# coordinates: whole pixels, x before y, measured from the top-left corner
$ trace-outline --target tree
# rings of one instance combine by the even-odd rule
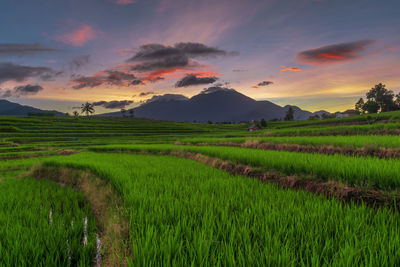
[[[132,117],[133,119],[134,115],[134,110],[132,109],[129,110],[130,117]]]
[[[262,117],[260,124],[262,127],[267,127],[267,123],[265,119],[263,118]]]
[[[73,114],[73,116],[78,117],[79,116],[79,112],[78,111],[74,111]]]
[[[360,98],[355,105],[355,110],[360,114],[364,113],[364,111],[363,107],[365,103],[364,102],[363,98]]]
[[[400,93],[399,93],[394,97],[396,98],[394,102],[394,103],[396,107],[396,109],[400,109]]]
[[[374,101],[368,100],[363,106],[362,110],[365,112],[370,113],[368,114],[372,113],[376,113],[378,112],[380,107],[379,107],[378,103]]]
[[[294,120],[294,111],[292,107],[289,107],[289,108],[286,113],[284,120],[286,121],[290,121]]]
[[[120,111],[123,117],[125,117],[125,115],[126,111],[123,107]]]
[[[85,113],[87,117],[88,116],[90,115],[88,114],[91,114],[95,112],[93,104],[92,104],[88,102],[85,102],[87,103],[81,105],[81,113]]]
[[[392,90],[390,90],[386,89],[384,84],[380,83],[379,83],[366,94],[366,98],[370,101],[372,102],[376,102],[376,103],[378,107],[378,111],[383,112],[394,110],[396,109],[394,102],[394,94]],[[371,107],[375,104],[370,104],[367,106]]]
[[[320,118],[321,117],[317,114],[314,115],[309,117],[308,120],[319,120]]]

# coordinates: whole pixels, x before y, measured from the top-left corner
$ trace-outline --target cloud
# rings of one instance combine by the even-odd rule
[[[301,63],[311,65],[321,65],[335,63],[344,62],[357,59],[363,56],[362,52],[370,45],[376,41],[373,40],[363,40],[359,41],[346,43],[342,43],[325,46],[313,49],[307,50],[301,52],[296,55],[297,60]]]
[[[245,69],[233,69],[232,72],[246,72],[249,70]]]
[[[249,88],[257,89],[260,87],[258,86],[252,86]]]
[[[96,38],[96,34],[92,27],[88,25],[84,24],[72,32],[61,35],[55,37],[56,40],[63,43],[74,46],[82,46],[87,43],[87,42]]]
[[[0,44],[0,56],[22,56],[41,53],[48,52],[59,51],[59,50],[52,48],[50,48],[38,43],[2,43],[4,44]]]
[[[281,70],[279,71],[287,71],[298,72],[302,71],[302,69],[294,67],[288,67],[282,66]]]
[[[175,87],[186,87],[195,85],[208,84],[216,82],[218,79],[218,78],[214,76],[210,77],[197,77],[196,75],[192,74],[187,74],[187,75],[183,77],[183,78],[176,82]]]
[[[131,64],[130,69],[133,71],[150,73],[149,79],[150,81],[156,72],[158,77],[162,77],[162,74],[172,73],[178,71],[191,69],[193,70],[201,65],[193,59],[202,58],[214,58],[220,56],[225,56],[233,54],[233,52],[228,52],[215,47],[210,47],[200,43],[186,42],[182,42],[171,46],[154,43],[140,46],[138,51],[133,56],[126,61]]]
[[[107,109],[120,109],[124,108],[129,105],[135,102],[131,100],[125,100],[119,101],[115,100],[113,101],[102,101],[94,102],[93,105],[96,106],[101,106]]]
[[[219,86],[214,86],[212,87],[206,88],[201,91],[201,94],[208,94],[217,92],[222,91],[228,92],[231,91],[236,91],[233,89],[231,89]]]
[[[189,99],[186,96],[178,94],[165,94],[163,95],[156,95],[149,99],[144,102],[147,103],[148,103],[156,101],[160,102],[177,101],[185,101]]]
[[[142,80],[138,79],[134,74],[117,70],[106,70],[92,76],[72,75],[72,82],[76,84],[71,88],[76,89],[82,89],[87,87],[90,88],[97,87],[102,85],[109,86],[117,86],[128,87],[132,85],[136,85],[143,84]]]
[[[259,85],[256,86],[267,86],[273,84],[273,82],[271,81],[263,81],[257,84]]]
[[[34,67],[15,64],[5,62],[7,63],[0,63],[0,84],[9,81],[22,82],[29,78],[37,77],[43,80],[48,80],[52,78],[61,74],[61,72],[57,72],[50,68],[46,67]]]
[[[16,87],[12,90],[7,90],[0,96],[5,98],[12,97],[17,97],[23,96],[34,95],[43,90],[43,87],[39,85],[35,85],[27,84],[29,85],[18,86]]]
[[[149,92],[142,92],[138,95],[141,97],[149,95],[153,95],[156,94],[156,93],[152,91],[147,91]]]
[[[137,1],[133,0],[115,0],[115,3],[121,5],[126,5],[133,4]]]
[[[72,59],[69,64],[71,70],[77,70],[81,69],[84,65],[87,65],[90,61],[90,55],[80,55],[82,56],[78,56]]]

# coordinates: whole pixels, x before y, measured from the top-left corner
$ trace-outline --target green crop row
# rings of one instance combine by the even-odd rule
[[[30,178],[20,179],[8,179],[0,180],[0,266],[88,266],[93,265],[96,254],[96,222],[90,215],[89,210],[82,195],[76,192],[72,192],[71,188],[64,188],[54,183],[46,181],[38,181]],[[86,232],[87,242],[84,246],[85,230],[85,217],[87,221]]]
[[[396,135],[356,135],[354,136],[295,136],[273,137],[274,136],[266,137],[247,137],[225,138],[194,138],[180,139],[181,142],[195,144],[203,143],[204,144],[233,143],[240,144],[249,141],[257,141],[261,143],[284,144],[297,144],[302,145],[321,146],[321,145],[328,146],[351,147],[382,148],[400,148],[400,138]]]
[[[112,150],[129,151],[149,151],[151,152],[180,150],[198,153],[227,160],[235,163],[239,163],[262,168],[266,170],[273,170],[281,172],[286,175],[291,175],[310,176],[323,181],[332,180],[340,181],[353,186],[361,186],[369,188],[392,190],[400,188],[400,161],[393,159],[381,159],[369,157],[357,157],[341,155],[340,154],[330,155],[303,153],[280,151],[263,150],[243,148],[218,146],[185,146],[163,145],[111,145],[107,146],[97,146],[89,148],[94,151],[108,151]]]
[[[121,195],[129,215],[131,244],[133,249],[133,265],[138,266],[295,266],[301,265],[376,266],[392,266],[400,264],[400,218],[398,213],[392,213],[385,209],[376,211],[363,206],[345,205],[335,200],[329,200],[301,191],[282,190],[271,184],[262,183],[256,180],[232,176],[224,172],[190,160],[168,156],[98,153],[86,152],[65,157],[55,157],[45,161],[45,166],[64,166],[90,170],[113,185]]]

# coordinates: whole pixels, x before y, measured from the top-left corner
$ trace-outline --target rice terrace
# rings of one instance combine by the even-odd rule
[[[400,266],[400,32],[399,1],[262,0],[63,0],[1,0],[0,9],[0,267],[29,266],[309,266]]]

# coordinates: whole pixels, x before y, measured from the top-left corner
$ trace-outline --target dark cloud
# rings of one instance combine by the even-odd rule
[[[141,72],[146,72],[157,71],[165,69],[182,68],[186,67],[190,65],[189,59],[186,55],[182,54],[183,55],[173,55],[166,57],[161,57],[155,60],[149,61],[144,62],[136,64],[131,67],[131,70]]]
[[[4,44],[0,44],[0,56],[21,56],[40,53],[46,52],[59,51],[59,50],[47,47],[41,44],[37,43],[27,43],[23,44],[11,43],[2,43]]]
[[[187,74],[187,75],[182,78],[182,79],[176,82],[175,87],[186,87],[195,85],[208,84],[216,82],[218,79],[218,78],[214,76],[212,77],[197,77],[196,75],[192,74]]]
[[[312,65],[320,65],[347,61],[356,59],[362,56],[361,52],[362,52],[370,45],[376,41],[373,40],[363,40],[359,41],[346,43],[342,43],[330,45],[308,50],[303,51],[297,54],[297,58],[300,63]]]
[[[267,86],[273,84],[273,82],[271,81],[263,81],[259,83],[258,82],[257,86]]]
[[[23,96],[34,95],[43,90],[43,87],[39,85],[35,85],[27,84],[29,85],[18,86],[16,87],[12,90],[6,90],[1,96],[5,98],[10,97],[17,97]]]
[[[74,71],[77,70],[81,69],[83,66],[87,65],[90,61],[90,55],[82,55],[77,57],[76,57],[71,60],[69,64],[70,65],[70,69]]]
[[[145,101],[145,103],[155,102],[156,101],[160,102],[177,101],[185,101],[189,99],[186,96],[178,94],[165,94],[163,95],[156,95],[152,97],[152,98]]]
[[[227,88],[218,86],[214,86],[212,87],[206,88],[202,90],[201,94],[208,94],[217,92],[222,91],[234,91],[236,90],[232,89]]]
[[[141,80],[137,79],[135,80],[134,80],[130,83],[133,85],[142,85],[145,83]]]
[[[142,92],[138,95],[142,97],[143,96],[152,95],[156,94],[156,93],[152,91],[147,91],[149,92]]]
[[[160,44],[150,44],[142,45],[133,57],[129,58],[126,62],[137,63],[132,66],[132,70],[142,72],[160,71],[161,70],[179,68],[184,68],[196,63],[191,59],[198,58],[207,58],[221,56],[232,54],[214,47],[210,47],[200,43],[193,43],[189,42],[185,43],[178,43],[172,46],[167,46]]]
[[[93,105],[96,106],[101,106],[107,109],[120,109],[124,108],[129,105],[135,102],[130,100],[124,100],[120,101],[114,100],[116,101],[104,101],[94,102]]]
[[[2,93],[0,92],[1,93],[0,97],[5,98],[13,97],[12,96],[12,90],[5,90],[4,93]]]
[[[72,75],[72,81],[76,84],[71,88],[76,89],[80,89],[88,87],[91,88],[103,85],[109,85],[129,87],[129,86],[134,85],[143,84],[142,80],[138,79],[134,74],[120,71],[116,70],[106,70],[96,75],[92,76]]]
[[[10,63],[0,63],[0,84],[7,81],[11,81],[22,82],[28,78],[32,78],[37,77],[43,80],[48,80],[60,74],[60,72],[57,72],[50,68],[46,67],[34,67],[21,65]]]

